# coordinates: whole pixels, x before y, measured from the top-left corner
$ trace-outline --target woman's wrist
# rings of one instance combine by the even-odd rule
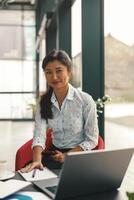
[[[41,163],[41,160],[39,160],[33,159],[33,162]]]
[[[41,163],[42,161],[42,155],[41,154],[39,155],[33,155],[33,162],[36,162]]]
[[[37,146],[33,148],[33,162],[37,162],[41,163],[42,159],[42,151],[43,151],[42,147],[38,146]]]
[[[85,151],[79,146],[78,146],[74,148],[69,151],[70,152],[74,152]]]

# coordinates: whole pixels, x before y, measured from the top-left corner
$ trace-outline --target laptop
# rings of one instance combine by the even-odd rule
[[[130,161],[134,152],[134,148],[126,148],[128,149],[105,150],[84,151],[80,152],[70,152],[66,157],[59,178],[57,178],[46,180],[37,181],[33,183],[51,197],[51,199],[57,200],[61,200],[68,199],[72,197],[83,196],[94,194],[102,192],[113,191],[120,187],[121,184],[127,169]]]

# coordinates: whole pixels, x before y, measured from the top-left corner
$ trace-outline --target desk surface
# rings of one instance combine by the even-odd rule
[[[124,194],[124,192],[120,191],[113,191],[111,192],[102,193],[98,194],[92,195],[82,197],[70,198],[67,200],[91,200],[89,199],[94,200],[127,200],[127,199]],[[35,186],[33,185],[29,185],[31,186],[28,186],[22,190],[20,191],[36,191],[43,192]],[[17,172],[14,178],[15,179],[21,180],[23,179]]]
[[[126,174],[122,184],[121,187],[120,191],[114,191],[110,192],[102,193],[91,195],[87,196],[89,197],[84,196],[84,197],[69,198],[68,200],[128,200],[127,196],[126,195],[126,191],[130,192],[134,192],[134,155],[129,165],[129,167]],[[38,191],[43,192],[35,186],[33,185],[32,185],[23,189],[22,191]],[[18,179],[21,180],[22,178],[17,172],[14,178],[14,179]],[[59,170],[53,170],[57,175],[59,172]]]
[[[127,171],[127,173],[124,179],[122,184],[120,192],[119,190],[115,191],[103,193],[92,195],[87,196],[89,197],[83,197],[69,198],[69,200],[128,200],[128,198],[127,198],[125,193],[127,193],[124,191],[130,191],[134,192],[134,155],[133,158],[131,162]],[[38,191],[43,192],[35,186],[34,185],[30,185],[32,186],[29,186],[23,189],[22,191]],[[15,179],[23,180],[22,179],[22,178],[17,172],[14,178]],[[55,170],[53,171],[57,174],[59,174],[59,170]]]

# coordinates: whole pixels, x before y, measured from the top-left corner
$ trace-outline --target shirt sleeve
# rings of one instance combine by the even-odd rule
[[[33,139],[32,148],[36,146],[40,146],[44,149],[45,148],[46,134],[47,125],[46,124],[46,120],[41,118],[40,111],[40,106],[38,102],[36,109],[35,116],[35,124],[34,128]]]
[[[98,123],[97,116],[96,105],[94,101],[90,95],[88,99],[88,103],[84,106],[83,117],[84,115],[84,128],[85,140],[78,145],[85,151],[88,150],[90,150],[96,147],[98,143],[99,130],[98,129]]]

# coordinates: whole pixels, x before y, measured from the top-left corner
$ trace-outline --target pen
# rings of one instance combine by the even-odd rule
[[[32,178],[34,178],[36,174],[36,169],[34,169],[32,174]]]

